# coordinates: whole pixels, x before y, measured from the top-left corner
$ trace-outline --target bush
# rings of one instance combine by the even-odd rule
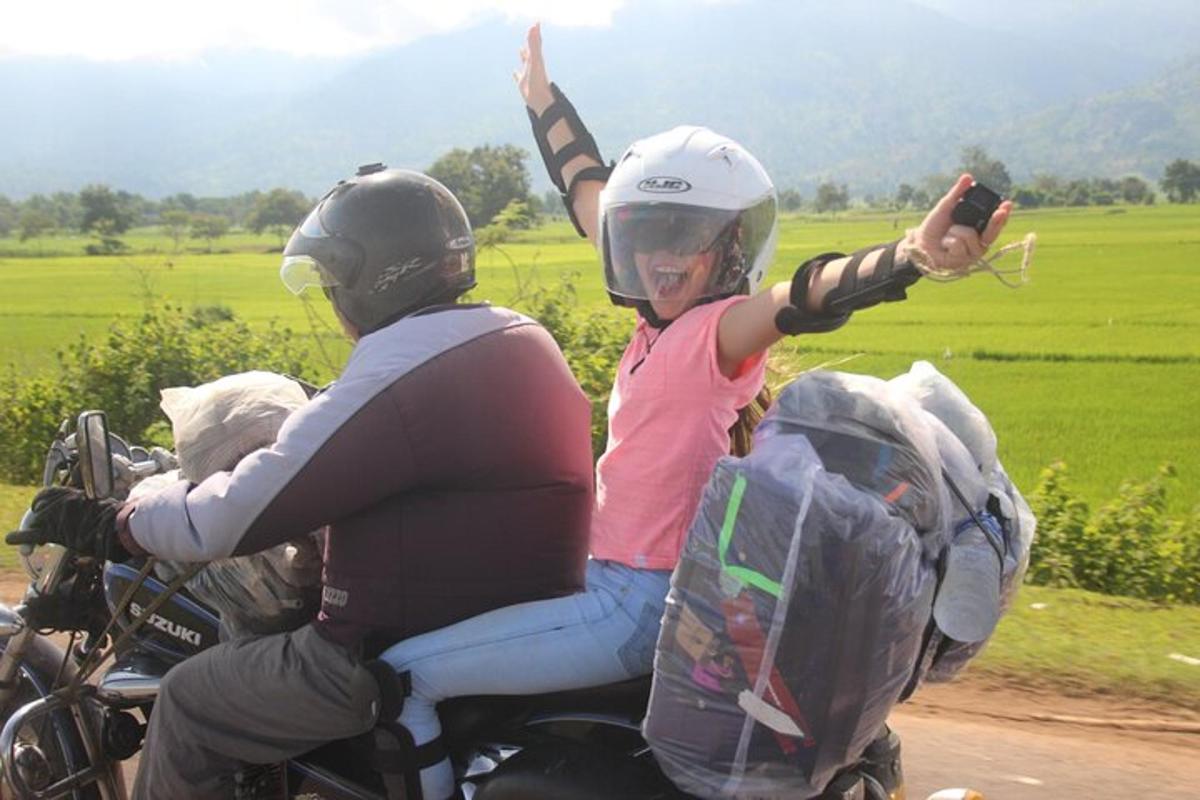
[[[121,240],[114,237],[107,236],[99,238],[96,242],[87,244],[85,248],[85,253],[90,256],[98,256],[122,254],[129,251],[128,246]]]
[[[607,405],[617,367],[629,336],[629,325],[612,312],[592,311],[585,313],[580,310],[575,285],[578,274],[567,275],[556,287],[533,286],[512,301],[513,307],[536,319],[553,335],[592,406],[592,442],[594,459],[604,452],[607,441]]]
[[[45,453],[61,422],[89,408],[106,410],[112,430],[140,444],[170,444],[170,436],[158,404],[162,387],[199,384],[227,374],[254,369],[272,370],[306,378],[308,357],[291,330],[270,324],[266,330],[253,331],[226,309],[217,307],[186,312],[179,306],[165,305],[147,310],[139,319],[114,322],[103,341],[93,342],[84,337],[59,354],[57,376],[19,380],[13,370],[0,383],[0,405],[5,409],[0,421],[0,476],[12,483],[39,482]]]
[[[1161,593],[1164,597],[1186,603],[1200,604],[1200,509],[1195,509],[1185,518],[1171,522],[1158,548],[1160,565]]]
[[[1038,518],[1038,538],[1032,551],[1028,580],[1035,584],[1076,587],[1097,592],[1149,599],[1200,604],[1200,508],[1181,520],[1167,517],[1167,489],[1176,472],[1166,464],[1148,482],[1124,481],[1116,497],[1093,513],[1070,491],[1065,464],[1057,463],[1043,471],[1039,485],[1030,497],[1030,504]]]
[[[1028,500],[1037,518],[1037,536],[1031,554],[1027,580],[1033,584],[1060,587],[1077,587],[1074,571],[1077,544],[1081,539],[1088,515],[1087,504],[1075,497],[1071,491],[1065,463],[1057,462],[1042,471],[1039,483]]]

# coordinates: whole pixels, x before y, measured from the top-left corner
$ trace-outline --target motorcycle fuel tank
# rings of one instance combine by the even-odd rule
[[[176,663],[218,643],[219,617],[212,611],[179,591],[154,612],[136,634],[137,647],[157,655],[172,663]],[[128,607],[118,614],[116,607],[138,575],[138,568],[127,564],[109,563],[104,572],[104,589],[108,608],[114,615],[121,630],[127,629],[159,595],[166,591],[167,586],[150,575],[138,589]]]

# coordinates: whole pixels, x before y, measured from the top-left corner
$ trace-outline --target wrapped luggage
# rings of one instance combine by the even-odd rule
[[[944,479],[953,492],[964,493],[970,500],[971,512],[960,500],[954,507],[950,545],[943,554],[942,577],[929,638],[909,689],[910,693],[922,679],[937,682],[950,680],[981,652],[1001,615],[1011,606],[1028,566],[1037,521],[1031,509],[998,460],[996,435],[986,417],[953,382],[927,361],[915,362],[909,371],[888,382],[898,393],[914,400],[952,435],[939,437]],[[960,453],[965,448],[972,463],[965,463]]]
[[[162,391],[162,408],[172,422],[179,473],[153,477],[133,488],[132,498],[180,478],[197,483],[215,472],[232,469],[245,455],[272,444],[286,417],[308,401],[304,390],[294,381],[268,371],[234,374],[197,387],[173,387]],[[318,606],[323,543],[323,533],[313,532],[258,553],[210,562],[185,583],[187,591],[219,613],[221,639],[293,629],[309,621]],[[157,577],[168,582],[191,565],[161,561],[156,566]]]
[[[976,653],[993,628],[1000,595],[1019,582],[1021,551],[996,515],[993,487],[1003,484],[1010,511],[1023,504],[995,460],[995,438],[981,413],[977,418],[925,372],[894,384],[866,376],[812,371],[785,388],[756,431],[754,449],[746,458],[722,458],[709,481],[672,582],[658,645],[645,735],[663,771],[684,791],[705,798],[802,798],[815,796],[879,734],[892,707],[923,679],[949,675]],[[991,569],[993,585],[973,594],[964,578]],[[938,605],[950,629],[974,640],[962,643],[937,627]],[[945,574],[958,576],[959,589],[942,598]],[[964,419],[971,420],[969,445],[958,435]]]
[[[754,450],[745,459],[722,458],[708,484],[672,583],[657,650],[654,683],[644,732],[664,772],[683,790],[702,797],[802,798],[815,795],[876,736],[910,678],[930,615],[936,586],[935,540],[945,530],[936,443],[922,414],[887,402],[888,386],[875,378],[810,372],[784,389],[756,432]]]

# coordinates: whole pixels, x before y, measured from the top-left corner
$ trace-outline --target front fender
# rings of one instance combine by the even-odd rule
[[[13,786],[12,744],[18,737],[21,716],[26,720],[41,716],[51,720],[52,724],[41,728],[42,734],[51,736],[64,762],[63,768],[68,775],[84,776],[95,783],[77,789],[73,796],[87,800],[116,800],[125,796],[124,784],[120,764],[103,757],[99,747],[100,709],[92,696],[94,689],[87,687],[71,701],[52,695],[57,678],[60,682],[68,681],[75,675],[75,665],[56,644],[24,626],[15,637],[0,637],[0,663],[13,665],[12,693],[0,709],[0,738],[10,745],[0,755],[0,779],[7,789]],[[21,617],[12,608],[0,604],[0,618]],[[15,661],[8,661],[14,650],[20,651]]]

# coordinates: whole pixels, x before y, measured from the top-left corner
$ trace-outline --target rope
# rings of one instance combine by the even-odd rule
[[[935,281],[946,282],[962,279],[973,273],[980,272],[989,272],[1008,288],[1015,289],[1029,282],[1028,273],[1036,246],[1037,236],[1031,231],[1020,240],[1006,244],[989,256],[978,259],[964,267],[954,269],[937,266],[932,256],[919,247],[913,245],[908,249],[909,258],[925,277]],[[994,265],[1006,255],[1021,249],[1023,253],[1020,265],[1000,269]],[[911,240],[914,236],[914,230],[908,230],[905,237]]]

